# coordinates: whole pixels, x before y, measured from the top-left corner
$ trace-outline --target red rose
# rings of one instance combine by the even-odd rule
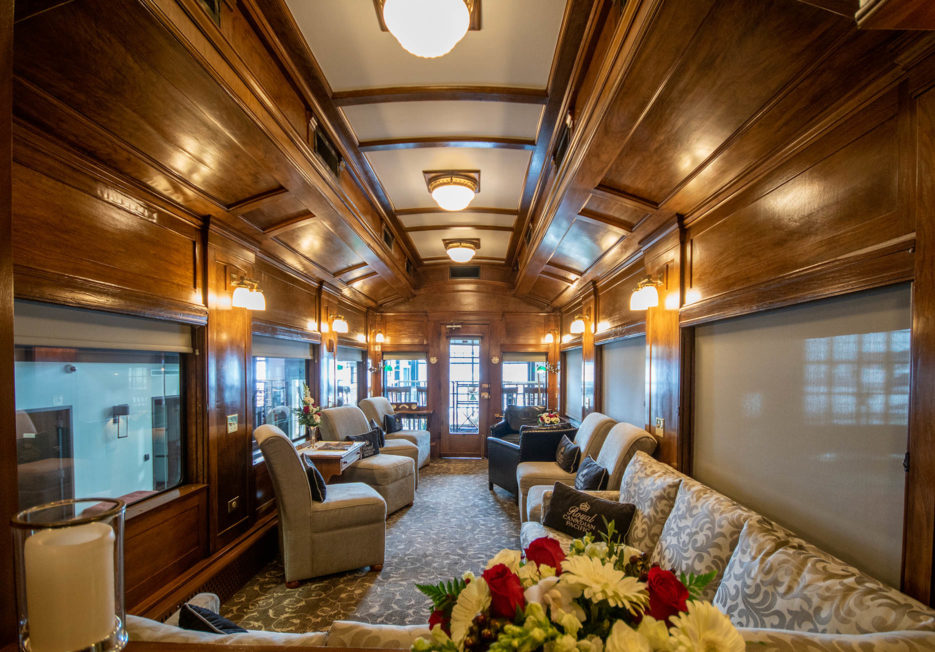
[[[450,635],[450,618],[441,610],[434,610],[430,616],[428,623],[430,629],[433,629],[435,625],[440,625],[442,629],[445,633]]]
[[[483,572],[482,576],[488,586],[491,596],[491,617],[500,618],[514,619],[517,609],[524,609],[525,605],[524,591],[519,577],[504,564],[498,564]]]
[[[558,541],[549,537],[540,537],[529,544],[525,551],[527,561],[554,567],[556,575],[561,574],[561,563],[566,557]]]
[[[647,585],[650,599],[647,614],[657,620],[668,623],[668,619],[677,613],[686,611],[686,605],[689,595],[688,590],[676,576],[670,571],[661,569],[657,566],[648,570]]]
[[[303,412],[304,414],[308,414],[310,411],[310,407],[307,405],[303,407]]]

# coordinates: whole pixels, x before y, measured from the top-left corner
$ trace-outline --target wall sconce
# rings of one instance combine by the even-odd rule
[[[382,331],[377,331],[377,332],[374,339],[377,344],[381,344],[385,342],[385,337]]]
[[[583,314],[581,313],[576,314],[569,328],[569,332],[574,335],[579,335],[584,333],[586,328],[585,321],[586,319],[590,319],[590,310],[586,310]]]
[[[360,343],[366,343],[367,340],[365,335],[362,333],[358,333],[356,336],[356,340]]]
[[[631,311],[641,311],[646,310],[651,307],[655,307],[659,305],[659,297],[657,287],[663,284],[659,281],[649,277],[640,281],[636,289],[631,295],[629,307]]]
[[[555,337],[553,331],[548,331],[542,340],[543,343],[550,344],[554,343],[555,339]]]
[[[120,417],[128,417],[129,413],[129,404],[121,404],[112,406],[112,422],[117,425],[117,438],[126,438],[129,433],[125,430],[122,436],[121,434],[120,427]]]
[[[495,355],[490,358],[491,364],[496,365],[500,363],[500,357]]]
[[[566,343],[572,340],[572,335],[570,334],[566,334],[562,336],[561,341],[562,343]]]
[[[234,288],[232,295],[232,306],[257,311],[264,311],[266,307],[265,297],[259,287],[257,281],[237,274],[231,274],[231,283]]]
[[[331,329],[336,333],[342,334],[346,334],[349,332],[349,328],[348,324],[346,320],[343,316],[338,314],[339,315],[332,315],[331,322]]]
[[[433,365],[437,364],[438,360],[439,359],[435,356],[430,356],[429,359],[429,363]]]

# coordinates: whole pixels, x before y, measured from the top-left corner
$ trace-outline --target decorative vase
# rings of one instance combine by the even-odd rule
[[[127,642],[124,596],[123,552],[125,502],[107,498],[86,498],[59,501],[31,508],[17,514],[11,521],[14,536],[19,645],[24,652],[65,652],[79,650],[110,652],[123,649]]]

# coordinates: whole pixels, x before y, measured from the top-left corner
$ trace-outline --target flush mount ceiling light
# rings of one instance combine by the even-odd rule
[[[649,278],[641,280],[631,295],[629,307],[631,311],[644,311],[651,307],[655,307],[659,305],[659,296],[656,286],[662,285],[662,282]]]
[[[386,27],[404,49],[414,55],[425,58],[434,58],[447,54],[465,35],[471,25],[471,14],[473,0],[384,0],[382,16]]]
[[[444,240],[446,253],[453,262],[460,263],[465,263],[470,261],[474,256],[476,251],[479,247],[479,240]]]
[[[469,205],[480,188],[480,171],[450,171],[423,171],[428,190],[439,207],[445,210],[452,211],[462,210]]]

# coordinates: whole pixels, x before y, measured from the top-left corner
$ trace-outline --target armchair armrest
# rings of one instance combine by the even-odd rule
[[[512,434],[514,431],[510,427],[506,420],[502,420],[497,423],[489,427],[489,435],[493,437],[501,437],[508,434]]]
[[[576,429],[572,428],[552,429],[543,429],[531,428],[524,426],[520,432],[519,444],[520,448],[520,461],[547,461],[555,459],[557,447],[563,436],[573,438]]]

